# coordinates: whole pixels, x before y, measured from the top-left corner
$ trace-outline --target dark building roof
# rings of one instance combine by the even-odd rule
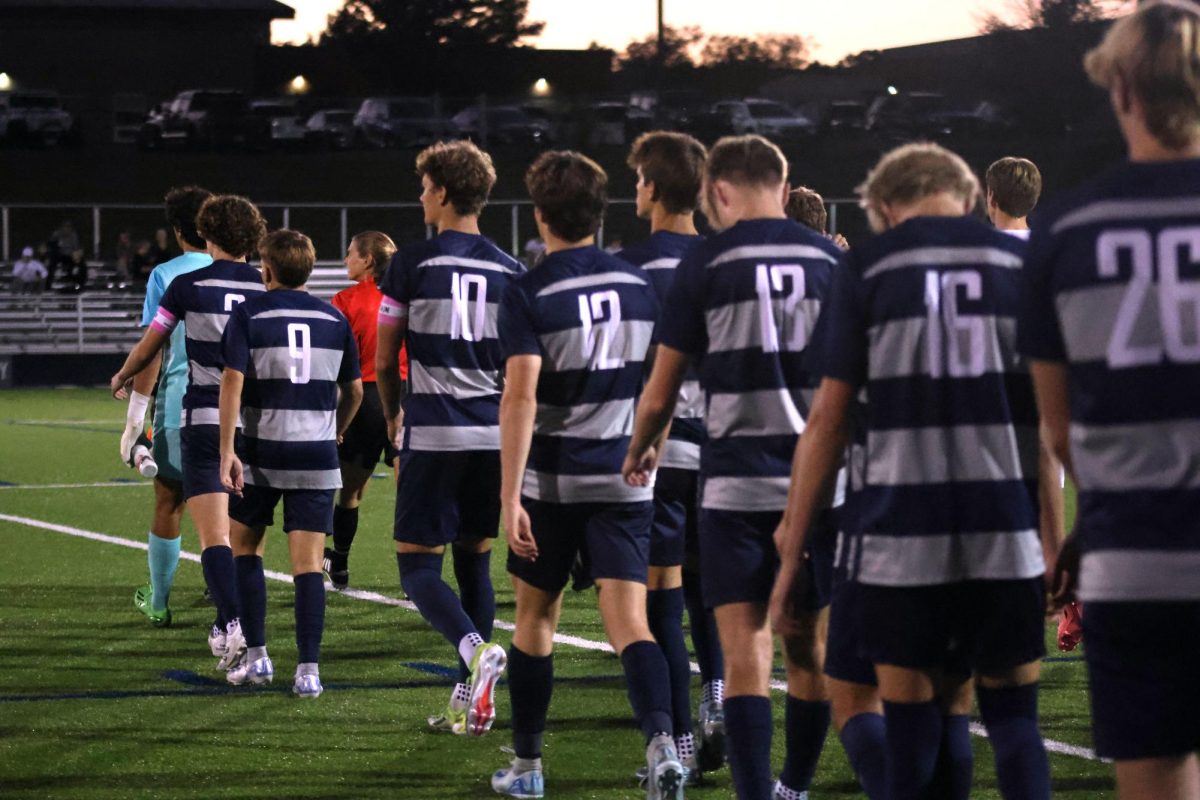
[[[293,18],[295,13],[292,7],[276,0],[0,0],[0,11],[18,10],[23,12],[52,10],[61,11],[206,11],[257,12],[275,18]]]

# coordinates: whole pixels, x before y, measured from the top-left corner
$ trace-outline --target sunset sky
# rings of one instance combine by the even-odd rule
[[[990,11],[1004,13],[1012,4],[1002,0],[666,0],[665,16],[669,25],[700,25],[706,32],[747,35],[759,33],[799,33],[816,39],[815,57],[826,63],[835,63],[848,53],[973,35],[977,32],[980,18]],[[545,48],[584,48],[593,40],[620,51],[631,40],[649,35],[656,27],[656,0],[530,0],[530,19],[546,22],[545,32],[532,44]],[[273,23],[274,42],[302,42],[324,30],[326,17],[342,6],[345,0],[283,0],[296,9],[296,20]]]

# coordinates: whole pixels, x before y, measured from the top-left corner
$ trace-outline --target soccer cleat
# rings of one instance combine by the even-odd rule
[[[670,737],[664,735],[653,738],[647,748],[647,775],[646,796],[647,800],[683,800],[684,786],[687,778],[685,770],[677,756],[674,743]]]
[[[297,674],[294,679],[293,688],[293,693],[298,697],[302,699],[314,699],[320,696],[323,691],[323,687],[317,674],[313,673],[306,673],[304,674]]]
[[[237,665],[246,648],[246,642],[240,626],[240,621],[235,619],[227,623],[225,634],[225,646],[216,667],[219,670],[228,670]]]
[[[170,627],[172,620],[172,615],[169,607],[156,612],[152,607],[151,599],[152,595],[152,588],[149,584],[135,589],[134,604],[137,609],[147,616],[154,627]]]
[[[511,766],[507,769],[499,770],[494,773],[491,780],[492,787],[495,792],[517,798],[544,798],[544,780],[542,771],[540,767],[540,758],[536,762],[538,767],[518,770],[518,763],[521,759],[514,758]]]
[[[447,732],[456,735],[462,735],[466,733],[467,725],[467,709],[455,709],[449,705],[441,714],[428,716],[427,721],[429,729],[434,732]]]
[[[489,730],[494,720],[495,714],[494,691],[496,683],[506,667],[507,657],[505,652],[499,645],[486,643],[476,648],[471,665],[471,695],[467,712],[467,732],[474,736],[481,736]]]
[[[1057,634],[1057,646],[1060,651],[1069,652],[1075,649],[1083,638],[1082,621],[1082,606],[1078,603],[1069,603],[1063,609],[1060,617]]]
[[[808,791],[797,791],[786,786],[780,781],[775,782],[772,794],[772,800],[808,800]]]
[[[323,570],[334,591],[345,590],[348,586],[349,577],[348,568],[348,557],[343,554],[339,554],[330,548],[324,548]]]
[[[684,785],[691,787],[700,786],[704,784],[703,776],[695,762],[694,758],[690,759],[690,765],[688,759],[681,759],[679,760],[683,766],[684,776]],[[635,772],[635,776],[639,787],[645,788],[649,773],[649,766],[641,766]]]
[[[699,767],[705,772],[712,772],[722,767],[726,757],[723,703],[711,700],[700,703],[698,716],[701,732],[701,742],[697,756]]]
[[[208,637],[208,642],[212,655],[219,658],[223,657],[226,643],[226,632],[215,624],[211,628]]]
[[[226,678],[228,683],[239,686],[246,684],[263,685],[272,682],[274,674],[273,664],[269,656],[264,656],[252,661],[243,657],[240,662],[227,671]]]

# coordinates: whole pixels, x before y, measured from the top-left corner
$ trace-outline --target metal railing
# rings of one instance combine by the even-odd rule
[[[91,222],[86,228],[92,259],[111,259],[113,246],[120,231],[130,225],[124,221],[136,215],[143,230],[164,227],[161,204],[98,203],[65,203],[12,203],[0,205],[0,261],[11,262],[18,247],[46,240],[54,224],[46,221],[68,217],[68,212],[84,212]],[[344,203],[266,202],[257,204],[271,222],[282,227],[290,227],[297,215],[306,218],[297,226],[313,235],[321,261],[332,261],[344,253],[353,234],[373,226],[364,223],[350,227],[354,215],[378,221],[382,212],[408,217],[404,222],[414,233],[423,227],[427,238],[433,231],[421,221],[419,202],[383,203],[357,202]],[[506,244],[514,256],[521,256],[524,239],[536,235],[530,200],[492,200],[481,218],[482,231],[498,243]],[[630,198],[611,199],[609,213],[597,239],[604,244],[605,229],[615,215],[624,216],[631,225],[635,201]],[[844,205],[856,205],[853,199],[837,198],[827,200],[830,234],[839,232],[839,208]],[[338,253],[328,250],[328,242],[336,237]],[[27,214],[35,219],[23,224],[17,217]],[[80,228],[81,240],[85,231]]]

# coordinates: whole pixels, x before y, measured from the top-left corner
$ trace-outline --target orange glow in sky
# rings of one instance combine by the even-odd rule
[[[748,35],[760,33],[803,34],[816,40],[815,58],[834,64],[844,56],[856,52],[974,35],[978,31],[980,18],[989,11],[1004,14],[1011,5],[1005,0],[769,0],[665,0],[665,17],[670,26],[698,25],[708,33]],[[620,51],[629,41],[650,35],[656,28],[656,0],[530,0],[530,19],[547,22],[543,35],[531,43],[542,48],[585,48],[592,40]],[[283,0],[296,9],[296,20],[273,23],[274,42],[302,42],[324,30],[326,17],[342,6],[345,0]]]

